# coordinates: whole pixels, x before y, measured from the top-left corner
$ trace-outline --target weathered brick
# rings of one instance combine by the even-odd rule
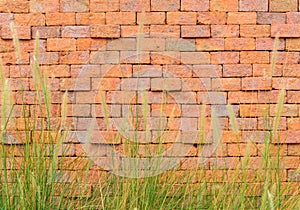
[[[133,65],[133,71],[132,76],[135,77],[151,77],[149,78],[156,77],[162,77],[162,72],[163,74],[162,67],[163,66],[157,65]]]
[[[95,26],[91,26],[90,29],[91,37],[98,38],[119,38],[120,36],[120,26],[112,25],[93,25]]]
[[[0,3],[0,12],[11,13],[27,13],[29,10],[29,1],[19,0],[13,0],[15,1],[7,0],[2,0]]]
[[[283,76],[286,77],[300,77],[300,65],[298,64],[292,64],[286,65],[284,64],[283,72]]]
[[[272,86],[274,89],[278,89],[278,90],[282,89],[291,90],[298,90],[299,88],[300,83],[299,78],[273,78],[272,81]]]
[[[258,117],[258,116],[262,117],[269,113],[269,106],[264,104],[241,104],[240,107],[240,115],[243,117]]]
[[[291,130],[300,130],[300,118],[298,117],[296,118],[292,118],[288,119],[288,129]]]
[[[39,53],[38,58],[38,63],[41,64],[58,64],[59,58],[59,56],[57,52],[42,52],[44,53]],[[31,62],[33,62],[33,59],[32,60]],[[33,56],[31,57],[33,58]]]
[[[167,23],[171,25],[191,25],[196,24],[197,20],[197,17],[196,12],[167,12]]]
[[[211,55],[211,63],[214,64],[232,64],[239,63],[240,57],[239,52],[212,52]]]
[[[242,90],[270,90],[272,85],[271,82],[273,81],[269,78],[259,77],[244,77],[246,78],[242,78]]]
[[[121,81],[120,78],[92,78],[92,90],[99,90],[103,91],[110,90],[120,90],[121,85]]]
[[[299,53],[297,52],[275,52],[276,54],[274,63],[275,62],[277,64],[297,64],[299,61]],[[270,54],[270,59],[272,59],[274,55],[274,54],[272,51]]]
[[[105,24],[105,13],[76,13],[76,24],[79,25],[91,25],[95,24],[96,25],[101,24]]]
[[[111,1],[103,0],[90,0],[90,11],[93,12],[102,12],[115,11],[119,11],[120,7],[120,0],[109,0]]]
[[[60,27],[58,26],[48,26],[44,27],[32,27],[32,38],[35,38],[36,36],[37,31],[39,34],[39,38],[43,39],[50,38],[56,38],[60,36]]]
[[[136,52],[138,51],[120,51],[120,62],[126,64],[144,64],[142,63],[149,64],[150,62],[150,52],[144,51]]]
[[[161,0],[151,0],[151,11],[178,11],[180,7],[180,2],[179,0],[159,1]]]
[[[76,40],[71,38],[50,38],[48,39],[47,40],[47,51],[75,51],[76,49]]]
[[[228,92],[228,103],[233,104],[241,104],[248,103],[252,104],[254,103],[258,103],[258,96],[257,92],[251,92],[239,91],[235,91],[233,92]]]
[[[166,20],[165,13],[163,12],[148,12],[144,13],[137,13],[137,24],[151,25],[152,24],[165,24],[165,18]]]
[[[62,28],[62,37],[74,38],[85,37],[90,37],[90,27],[88,26],[66,26]]]
[[[137,40],[134,38],[121,38],[116,40],[110,41],[109,40],[106,44],[106,50],[136,50],[136,44]]]
[[[151,52],[151,63],[154,64],[180,64],[180,52],[168,51],[164,51],[166,52]]]
[[[196,42],[196,47],[198,51],[213,51],[224,50],[225,48],[225,40],[222,38],[205,38],[201,39],[197,39]]]
[[[14,29],[16,32],[17,38],[20,39],[31,39],[31,30],[30,26],[15,26]],[[1,29],[1,35],[2,39],[13,39],[13,34],[11,29],[10,26],[2,26]]]
[[[120,0],[120,10],[123,11],[130,11],[137,12],[146,11],[150,11],[150,0]]]
[[[256,50],[274,50],[275,46],[275,39],[273,38],[256,38]],[[277,48],[277,50],[284,50],[285,48],[285,40],[283,39],[278,39]]]
[[[120,62],[120,58],[119,53],[118,51],[99,51],[95,52],[91,52],[90,59],[90,63],[95,64],[116,64]]]
[[[181,33],[183,38],[189,38],[206,37],[210,37],[210,27],[208,26],[182,26],[181,29]]]
[[[51,12],[58,12],[59,10],[59,0],[33,0],[29,2],[30,6],[30,12],[34,12],[38,13],[38,12],[42,13]]]
[[[159,38],[166,37],[180,37],[180,26],[176,25],[151,25],[150,28],[150,35],[156,37],[161,37]]]
[[[211,36],[214,37],[238,37],[239,35],[239,26],[237,25],[211,25]]]
[[[75,25],[75,13],[54,13],[50,12],[52,13],[46,13],[46,25],[51,26]]]
[[[239,11],[268,11],[268,0],[240,0],[239,3]]]
[[[229,12],[228,15],[227,20],[227,24],[256,24],[257,13],[255,12]]]
[[[269,37],[270,35],[270,26],[268,25],[241,25],[240,28],[240,36],[243,37]]]
[[[280,115],[282,117],[291,117],[295,116],[294,117],[298,116],[298,105],[296,104],[285,104],[281,107],[282,109]],[[271,104],[270,107],[270,116],[272,116],[274,117],[278,115],[278,106],[280,105],[276,104]]]
[[[226,12],[198,12],[197,15],[197,23],[201,25],[217,25],[226,24],[227,15]]]
[[[227,104],[227,93],[225,92],[197,92],[197,102],[200,104]],[[199,115],[193,115],[196,116],[201,116]]]
[[[223,77],[240,77],[251,76],[252,74],[252,65],[248,64],[225,64],[223,67]]]
[[[238,0],[229,0],[225,2],[221,0],[211,0],[210,3],[210,10],[213,11],[224,11],[229,12],[234,11],[238,11],[238,9],[239,5]]]
[[[121,86],[121,90],[124,91],[133,91],[139,90],[141,91],[150,90],[150,78],[122,78]]]
[[[210,62],[210,54],[206,52],[181,52],[181,62],[185,64],[209,64]]]
[[[65,64],[87,64],[89,61],[89,52],[85,51],[76,51],[74,52],[64,52],[60,54],[60,63]]]
[[[59,84],[60,86],[60,90],[70,90],[81,91],[85,91],[90,90],[91,79],[89,78],[79,78],[81,79],[75,78],[61,78]],[[80,103],[77,99],[76,97],[76,101],[79,103]]]
[[[287,102],[290,103],[300,103],[300,92],[298,91],[287,91]]]
[[[269,91],[259,91],[258,94],[258,101],[261,103],[269,103],[267,104],[274,103],[278,103],[279,98],[280,94],[280,91],[278,90],[271,90]],[[285,97],[283,101],[285,104]]]
[[[300,24],[300,13],[298,12],[287,12],[286,15],[287,19],[286,17],[287,20],[286,21],[287,24]],[[286,22],[281,23],[283,24]],[[278,22],[277,24],[279,24]]]
[[[231,156],[235,157],[244,156],[250,157],[251,156],[257,156],[257,148],[255,144],[251,143],[245,144],[241,144],[242,143],[238,144],[227,144],[228,150],[228,154],[229,158]]]
[[[141,44],[140,49],[143,51],[164,51],[166,48],[166,40],[163,38],[159,38],[160,37],[156,38],[145,38],[141,39],[143,40]],[[177,38],[176,40],[178,40]]]
[[[261,63],[270,63],[269,52],[251,51],[243,51],[241,52],[240,53],[240,63],[258,64]]]
[[[103,78],[106,77],[119,77],[121,76],[122,78],[126,77],[130,77],[132,74],[132,65],[111,65],[107,64],[109,65],[101,65],[101,75]]]
[[[207,91],[211,90],[211,79],[209,78],[183,78],[182,81],[183,82],[182,89],[184,91]]]
[[[275,64],[274,69],[271,64],[253,64],[253,76],[258,77],[265,77],[278,76],[282,76],[282,72],[284,67],[281,65],[276,65]]]
[[[28,14],[14,14],[14,22],[16,26],[41,26],[45,25],[45,15],[44,15],[40,13],[30,13]]]
[[[255,39],[253,38],[226,38],[225,41],[225,50],[255,50]]]
[[[273,24],[271,27],[271,36],[274,37],[278,36],[281,37],[295,37],[295,38],[300,36],[300,24]]]
[[[227,90],[231,91],[236,90],[241,90],[241,78],[213,78],[212,81],[212,90],[226,91]]]
[[[266,25],[267,24],[285,24],[286,22],[286,14],[284,13],[274,13],[262,12],[258,12],[257,15],[257,23],[260,24]]]
[[[134,25],[136,22],[136,13],[134,12],[107,12],[106,15],[106,24],[109,25]]]
[[[148,37],[150,34],[150,26],[143,26],[141,27],[137,25],[133,26],[121,26],[121,37],[135,37],[140,36],[141,33],[144,37]]]
[[[57,77],[61,78],[62,77],[70,77],[71,75],[70,71],[70,67],[67,65],[47,65],[43,66],[40,66],[40,68],[41,72],[46,74],[50,77]]]
[[[73,1],[65,0],[61,0],[60,3],[60,10],[63,12],[85,12],[89,11],[89,0],[71,0]]]
[[[84,77],[82,78],[89,77],[100,77],[101,75],[101,66],[97,65],[71,65],[71,77],[78,77],[76,78]]]
[[[181,0],[181,11],[208,11],[209,9],[209,0]]]
[[[170,38],[165,39],[166,51],[194,51],[196,50],[196,46],[195,41],[194,39],[185,40],[187,39]]]
[[[298,38],[289,38],[291,39],[286,39],[286,50],[291,51],[299,51],[300,49],[300,39]]]
[[[181,90],[181,85],[182,81],[178,78],[154,78],[152,79],[151,80],[151,90],[154,91],[160,91],[165,90],[170,91]]]
[[[218,78],[222,76],[222,66],[220,65],[193,65],[192,69],[193,73],[193,77],[208,78]]]
[[[298,1],[296,0],[284,0],[286,1],[280,0],[270,0],[270,11],[280,12],[291,11],[298,11]]]

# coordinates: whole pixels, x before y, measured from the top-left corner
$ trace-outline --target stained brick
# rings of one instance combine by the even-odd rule
[[[298,9],[298,0],[270,0],[270,11],[280,12],[291,11],[297,11]]]
[[[107,12],[106,15],[106,24],[109,25],[134,25],[136,22],[136,13],[134,12]]]
[[[112,25],[93,25],[95,26],[91,26],[90,29],[91,37],[100,38],[116,38],[120,37],[120,26]]]
[[[181,10],[184,11],[208,11],[209,9],[209,0],[181,0]]]
[[[239,3],[239,11],[268,11],[268,0],[240,0]]]
[[[120,8],[120,0],[109,0],[111,1],[103,0],[90,0],[90,11],[93,12],[101,12],[114,11],[118,11]]]
[[[197,23],[201,25],[206,25],[204,24],[211,25],[218,25],[225,24],[226,22],[227,16],[226,12],[198,12],[197,15]]]
[[[137,12],[146,11],[150,11],[150,0],[120,0],[120,10],[123,11],[130,11]]]
[[[155,0],[151,0],[151,11],[178,11],[180,7],[180,0],[171,0],[167,1]]]
[[[165,18],[166,20],[165,13],[163,12],[148,12],[144,13],[137,13],[137,24],[163,24],[161,25],[165,24]]]
[[[225,41],[225,50],[255,50],[255,39],[253,38],[226,38]]]
[[[210,37],[210,27],[208,26],[182,26],[181,29],[181,33],[183,38],[189,38],[206,37]]]
[[[269,12],[271,13],[265,12],[258,12],[257,15],[257,23],[260,24],[264,24],[262,25],[269,24],[285,24],[286,22],[286,14],[284,13],[277,13]]]
[[[62,28],[62,37],[74,38],[85,37],[90,37],[90,27],[88,26],[66,26]]]
[[[211,0],[210,3],[210,7],[211,11],[227,11],[225,12],[234,11],[238,11],[238,9],[239,5],[238,0],[229,0],[224,2],[223,0]]]
[[[201,39],[197,39],[196,42],[196,47],[198,51],[217,51],[224,50],[225,48],[225,40],[222,38],[205,38]]]
[[[60,10],[63,12],[85,12],[89,11],[89,0],[71,0],[73,1],[67,0],[60,0]]]
[[[240,28],[240,36],[243,37],[269,37],[270,35],[270,26],[268,25],[241,25]]]
[[[237,25],[211,25],[211,36],[214,37],[238,37],[239,35],[239,26]]]
[[[191,25],[196,24],[197,19],[196,12],[167,12],[167,23],[171,25],[177,25],[175,24],[184,25]]]

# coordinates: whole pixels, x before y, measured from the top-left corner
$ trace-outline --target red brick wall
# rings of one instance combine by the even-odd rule
[[[19,138],[24,127],[21,104],[25,102],[29,109],[33,110],[35,89],[30,66],[33,61],[34,39],[38,31],[40,47],[39,60],[41,71],[48,74],[52,93],[53,117],[61,113],[62,94],[68,89],[67,119],[72,129],[65,144],[72,148],[68,151],[70,158],[92,156],[95,149],[84,149],[81,144],[92,120],[97,122],[93,128],[92,140],[98,155],[105,161],[113,150],[103,143],[114,144],[118,151],[124,152],[124,138],[133,138],[134,126],[127,126],[129,121],[130,105],[135,103],[136,90],[145,90],[147,102],[149,136],[145,138],[140,137],[139,142],[150,142],[151,148],[157,147],[158,126],[165,122],[164,141],[163,145],[167,152],[162,155],[167,158],[176,157],[180,162],[179,168],[183,169],[192,168],[204,161],[206,167],[211,169],[217,166],[222,168],[235,167],[245,154],[246,142],[252,142],[250,150],[250,167],[255,168],[261,157],[265,133],[270,134],[270,125],[276,115],[276,105],[281,88],[285,88],[284,104],[279,126],[281,139],[271,139],[271,148],[275,150],[280,144],[283,158],[283,169],[285,176],[300,164],[300,79],[299,53],[300,49],[300,16],[298,0],[137,0],[8,0],[0,2],[0,19],[1,29],[0,54],[6,75],[9,79],[16,103],[13,114],[14,118],[9,125],[10,129]],[[212,111],[214,109],[223,132],[219,147],[215,147],[215,140],[209,132],[211,128]],[[18,35],[21,54],[20,65],[18,65],[9,24],[13,20]],[[106,100],[111,127],[106,129],[99,88]],[[239,131],[233,132],[227,104],[231,104]],[[206,136],[200,143],[199,131],[203,125]],[[279,36],[276,55],[272,52],[276,36]],[[139,151],[140,157],[148,157],[142,144]],[[138,108],[142,106],[142,91],[138,91]],[[141,124],[138,135],[146,134],[145,127]],[[111,169],[109,166],[98,160],[99,167]],[[46,113],[37,113],[38,119],[42,120]],[[216,162],[216,152],[223,161]],[[163,91],[168,96],[163,104]],[[271,69],[272,59],[275,63],[275,69]],[[140,121],[144,120],[140,110],[139,117]],[[119,132],[122,138],[113,138]],[[265,115],[271,116],[268,120],[263,119]],[[206,110],[201,109],[206,103]],[[201,153],[200,145],[204,148]]]

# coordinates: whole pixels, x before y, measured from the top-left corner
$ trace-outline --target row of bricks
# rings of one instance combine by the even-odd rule
[[[300,24],[275,24],[271,25],[218,25],[212,25],[211,27],[207,25],[188,25],[184,26],[158,25],[150,25],[150,37],[151,33],[155,37],[163,37],[167,36],[171,37],[194,38],[221,37],[238,37],[239,35],[242,37],[285,37],[298,38],[300,35]],[[127,37],[137,36],[139,27],[133,28],[134,26],[122,27],[118,25],[92,25],[90,26],[66,26],[62,27],[62,37],[69,38],[111,38]],[[30,26],[16,26],[15,29],[19,39],[30,39],[35,36],[35,31],[40,31],[42,38],[58,37],[59,32],[58,27],[39,27],[33,29],[33,35]],[[2,26],[1,31],[1,39],[13,39],[13,34],[9,26]],[[147,30],[142,32],[147,34]],[[132,30],[136,30],[134,34]]]
[[[113,0],[109,1],[103,0],[78,0],[74,1],[68,0],[43,0],[45,1],[35,0],[28,1],[16,0],[13,1],[5,0],[0,4],[1,12],[5,12],[9,11],[18,13],[35,12],[55,12],[59,11],[64,12],[86,12],[91,11],[91,12],[114,11],[176,11],[180,10],[185,11],[255,11],[298,11],[298,0],[261,0],[257,1],[251,0],[226,0],[228,1],[220,0],[133,0]]]

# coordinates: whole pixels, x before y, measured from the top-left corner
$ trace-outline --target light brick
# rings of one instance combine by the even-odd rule
[[[178,11],[180,7],[180,0],[170,0],[166,1],[156,0],[151,0],[151,11]]]
[[[73,1],[67,0],[60,0],[60,10],[63,12],[85,12],[89,11],[89,0],[71,0]]]
[[[298,12],[287,12],[286,15],[287,16],[286,20],[287,18],[286,23],[289,24],[300,24],[300,13]],[[284,22],[282,23],[283,25],[284,23]],[[280,24],[280,23],[276,23],[279,24]]]
[[[227,24],[256,24],[256,20],[257,16],[256,12],[230,12],[228,13]]]
[[[90,27],[88,26],[66,26],[62,28],[62,37],[75,38],[90,37]]]
[[[14,29],[16,32],[17,38],[20,39],[31,39],[31,30],[30,26],[15,26]],[[8,26],[2,26],[1,29],[1,35],[2,39],[13,39],[13,34],[10,27]]]
[[[93,27],[92,25],[90,29],[91,37],[96,38],[119,38],[120,36],[120,26],[112,25],[94,25]]]
[[[107,12],[106,15],[106,24],[109,25],[134,25],[136,22],[136,13],[134,12]]]
[[[297,52],[276,52],[275,56],[276,54],[275,61],[273,61],[277,64],[297,64],[299,61],[299,53]],[[270,59],[272,59],[274,55],[274,54],[272,51],[270,54]]]
[[[243,37],[269,37],[270,35],[270,26],[268,25],[241,25],[240,28],[240,36]]]
[[[154,91],[160,91],[164,90],[169,91],[181,90],[181,80],[178,78],[155,78],[151,79],[151,90]]]
[[[275,44],[275,39],[273,38],[256,38],[256,50],[274,50]],[[277,50],[284,50],[285,48],[285,40],[283,39],[279,39],[277,45]]]
[[[270,78],[256,77],[244,77],[246,78],[242,78],[242,90],[271,90],[272,88],[272,83],[271,85],[272,80]]]
[[[181,29],[181,33],[183,38],[189,38],[206,37],[210,37],[210,27],[208,26],[202,26],[198,25],[196,26],[182,26]]]
[[[274,37],[278,36],[281,37],[295,37],[295,38],[300,36],[300,24],[273,24],[271,27],[271,36]]]
[[[252,104],[254,103],[258,103],[258,96],[257,92],[251,92],[239,91],[235,91],[233,92],[228,92],[228,103],[233,104],[241,104],[248,103]]]
[[[270,0],[270,11],[281,12],[294,11],[298,11],[298,0]]]
[[[29,1],[17,0],[12,1],[10,0],[2,0],[0,3],[0,12],[11,13],[27,13],[29,10]]]
[[[151,25],[150,28],[150,33],[151,37],[154,36],[162,38],[163,37],[180,37],[180,26],[178,25]]]
[[[141,12],[142,11],[150,11],[150,0],[120,0],[120,10],[123,11]]]
[[[229,64],[225,64],[223,67],[223,77],[240,77],[251,76],[252,74],[252,65],[248,64],[233,64],[235,65]]]
[[[167,23],[171,25],[191,25],[196,24],[197,20],[196,12],[168,12],[167,15]]]
[[[194,39],[185,40],[187,39],[170,38],[167,38],[165,43],[166,47],[166,51],[194,51],[196,50],[196,46],[195,41]],[[158,40],[160,40],[159,38]]]
[[[269,113],[269,106],[264,104],[241,104],[240,107],[240,115],[243,117],[262,117]]]
[[[224,2],[223,0],[211,0],[210,3],[210,10],[213,11],[224,11],[229,12],[234,11],[238,11],[238,9],[239,5],[238,0],[228,0]]]
[[[211,25],[211,36],[214,37],[238,37],[239,35],[239,26],[237,25]]]
[[[118,51],[98,51],[96,52],[91,52],[90,59],[90,63],[95,64],[116,64],[120,62],[120,56]]]
[[[268,11],[268,0],[240,0],[239,3],[239,11]]]
[[[224,50],[225,48],[225,40],[222,38],[207,38],[209,39],[204,38],[202,39],[197,39],[196,42],[196,47],[198,51],[213,51]]]
[[[135,25],[137,26],[121,26],[121,37],[136,37],[141,35],[139,34],[145,35],[143,36],[148,37],[150,34],[150,26],[142,26],[142,27]]]
[[[118,11],[120,8],[120,0],[90,0],[90,11],[93,12],[103,12],[114,11]]]
[[[39,38],[43,39],[48,38],[56,38],[60,36],[60,27],[58,26],[48,26],[44,27],[32,27],[32,38],[35,38],[36,36],[37,31],[39,34]]]
[[[209,0],[181,0],[181,11],[208,11],[209,9]]]
[[[210,62],[210,54],[206,52],[182,52],[181,55],[181,62],[185,64],[209,64]]]
[[[71,52],[61,53],[60,58],[60,62],[63,64],[87,64],[89,61],[89,52],[85,51],[78,51],[74,52]]]
[[[163,12],[148,12],[144,13],[137,13],[137,24],[151,25],[154,24],[165,24],[165,18],[166,20],[165,13]]]
[[[29,2],[30,6],[30,12],[38,13],[55,12],[59,12],[59,0],[33,0]]]
[[[255,50],[255,39],[253,38],[226,38],[225,41],[225,50]]]
[[[212,90],[225,91],[241,90],[241,79],[239,78],[213,78],[212,81]]]
[[[47,39],[47,51],[75,51],[76,49],[76,40],[71,38],[49,38],[51,39]]]
[[[271,13],[265,12],[258,12],[257,15],[257,23],[260,24],[266,25],[267,24],[285,24],[286,22],[286,14],[284,13],[277,13],[269,12]]]
[[[180,64],[180,52],[168,51],[164,51],[166,52],[151,52],[151,63],[154,64]]]
[[[222,66],[220,65],[193,65],[192,69],[193,71],[193,77],[206,78],[218,78],[222,76]]]

